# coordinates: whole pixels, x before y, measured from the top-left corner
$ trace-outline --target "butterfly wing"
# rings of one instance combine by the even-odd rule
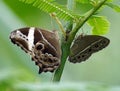
[[[12,32],[11,32],[10,36],[11,42],[12,40],[12,43],[16,44],[22,48],[23,50],[29,54],[30,54],[31,57],[34,62],[35,60],[36,65],[40,66],[39,67],[39,73],[43,72],[47,72],[48,71],[52,72],[58,68],[60,63],[61,52],[60,50],[59,39],[56,33],[55,32],[51,32],[41,29],[33,27],[29,28],[28,26],[28,28],[24,28],[18,29]]]
[[[100,50],[101,50],[106,47],[109,43],[110,42],[108,38],[101,36],[95,35],[91,35],[81,36],[82,35],[78,36],[78,37],[74,42],[71,48],[71,54],[69,56],[69,61],[74,63],[79,62],[85,61],[86,60],[94,53]]]

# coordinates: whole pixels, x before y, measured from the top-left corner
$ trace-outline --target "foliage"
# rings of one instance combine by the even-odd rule
[[[97,17],[93,16],[95,17],[91,17],[88,21],[89,24],[91,24],[89,25],[93,27],[92,31],[94,35],[95,34],[106,34],[108,32],[110,24],[109,23],[105,17],[95,16]],[[101,26],[102,26],[102,27],[101,28]],[[102,30],[102,31],[101,32],[101,30]]]
[[[47,13],[55,13],[57,17],[58,17],[64,20],[71,21],[71,20],[76,22],[80,22],[76,20],[78,20],[83,15],[79,15],[75,14],[75,12],[68,10],[67,7],[65,7],[59,4],[52,0],[18,0],[28,4],[32,4],[33,6],[38,8],[43,11]],[[94,29],[92,30],[93,32],[93,34],[100,34],[98,35],[102,34],[106,34],[108,32],[109,28],[109,21],[108,23],[107,18],[106,20],[105,17],[103,21],[103,17],[101,19],[99,15],[97,18],[95,15],[95,17],[93,15],[92,18],[89,20],[93,20],[93,17],[94,17],[94,19],[94,20],[98,20],[98,17],[99,17],[99,21],[100,21],[105,24],[99,24],[99,32],[98,29],[96,31],[94,26]],[[98,2],[99,4],[99,0],[76,0],[76,4],[78,1],[78,3],[87,4],[85,3],[93,5],[93,9],[95,6],[95,4],[96,6]],[[120,11],[120,7],[117,5],[112,3],[111,4],[112,0],[108,0],[105,4],[112,8],[113,9],[118,12]],[[95,21],[92,21],[92,22],[95,23]],[[93,27],[93,25],[91,24],[88,24],[91,25]],[[88,12],[87,10],[86,14]],[[89,23],[90,23],[90,21],[88,22]]]
[[[120,6],[112,3],[106,3],[106,5],[110,7],[117,12],[120,12]]]
[[[119,91],[119,88],[109,87],[102,85],[97,84],[97,86],[91,85],[93,86],[88,86],[87,84],[86,88],[82,87],[78,87],[83,85],[81,84],[74,84],[72,87],[70,82],[66,87],[66,83],[58,85],[58,86],[55,84],[50,85],[51,83],[47,85],[41,85],[41,83],[38,83],[37,86],[34,82],[40,82],[45,81],[49,79],[49,74],[46,75],[48,76],[42,75],[40,76],[34,74],[37,73],[37,69],[34,69],[37,67],[32,67],[33,63],[29,61],[31,60],[25,56],[27,55],[22,53],[15,50],[18,48],[13,47],[10,45],[10,41],[8,41],[8,37],[7,38],[5,37],[9,35],[10,31],[8,30],[12,30],[16,27],[9,28],[8,25],[11,25],[7,22],[9,21],[8,19],[6,24],[2,21],[0,21],[1,30],[5,30],[9,31],[9,32],[1,31],[0,38],[1,41],[0,46],[1,54],[0,52],[1,57],[0,58],[1,62],[0,67],[1,68],[0,73],[1,71],[0,80],[0,90],[3,91],[16,91],[18,89],[17,91],[31,91],[39,90],[43,89],[43,91],[47,91],[45,90],[51,91],[55,90],[59,88],[60,90],[61,91],[78,91],[82,89],[82,90],[91,91],[96,91],[96,89],[102,91],[108,91],[109,89],[113,89],[110,91]],[[81,5],[79,6],[80,12],[82,8],[84,13],[79,13],[79,14],[73,11],[76,9],[70,10],[68,10],[67,7],[64,6],[55,1],[51,0],[19,0],[25,3],[18,2],[22,4],[26,3],[38,8],[42,11],[43,11],[49,14],[55,12],[57,17],[66,22],[70,22],[72,19],[72,25],[74,25],[73,28],[71,26],[71,35],[67,43],[67,48],[66,47],[66,43],[64,44],[65,41],[63,41],[62,50],[64,50],[66,56],[63,57],[62,62],[64,61],[64,63],[69,53],[69,51],[65,52],[70,48],[70,45],[75,36],[78,31],[83,25],[83,24],[87,22],[92,28],[93,35],[94,34],[105,34],[109,32],[109,23],[105,16],[99,16],[99,13],[104,9],[105,5],[106,5],[110,7],[114,10],[118,12],[120,11],[119,5],[114,4],[113,5],[112,0],[108,0],[102,7],[100,11],[99,10],[99,9],[101,6],[96,9],[96,5],[98,5],[98,3],[94,3],[94,2],[98,1],[103,1],[101,0],[74,0],[74,9],[76,6],[76,4]],[[91,6],[93,6],[89,8],[84,10],[81,6],[86,5],[86,4]],[[10,23],[14,25],[14,26],[18,26],[18,22],[12,22],[13,18],[11,21],[10,19]],[[2,29],[3,25],[6,29]],[[36,8],[35,7],[32,11],[36,10]],[[5,18],[12,16],[10,15]],[[34,83],[28,84],[31,82],[33,82]],[[6,0],[4,0],[7,2],[10,2]],[[55,76],[60,76],[59,74]],[[22,17],[20,20],[22,21]],[[61,78],[57,78],[57,80],[59,79]],[[92,83],[88,83],[89,85]],[[6,68],[3,70],[1,69]],[[15,2],[14,6],[16,4]],[[21,55],[22,57],[22,58],[20,57]],[[95,1],[93,2],[90,1]],[[3,9],[5,8],[0,8]],[[38,17],[37,15],[36,18]],[[44,22],[43,20],[42,23]],[[69,27],[66,29],[67,30]],[[9,46],[4,46],[7,45]],[[62,75],[62,70],[61,73]],[[41,3],[42,1],[42,5]],[[11,67],[12,65],[12,69]],[[59,87],[60,85],[60,89]]]
[[[62,61],[61,65],[56,72],[53,80],[55,81],[59,81],[61,77],[64,66],[67,58],[69,54],[70,46],[72,42],[73,41],[76,34],[83,24],[89,19],[88,23],[93,27],[92,32],[93,30],[93,34],[104,34],[108,32],[109,28],[109,23],[106,18],[100,17],[95,17],[93,16],[100,7],[101,9],[101,6],[108,2],[108,3],[113,1],[109,0],[101,0],[103,1],[95,0],[86,0],[80,1],[82,0],[75,0],[77,1],[84,4],[85,3],[92,4],[93,7],[83,15],[81,17],[79,14],[79,17],[75,17],[75,15],[69,12],[69,9],[68,11],[66,7],[66,9],[60,8],[60,5],[52,3],[51,1],[47,0],[19,0],[25,3],[31,4],[36,7],[37,7],[45,12],[50,13],[55,13],[57,17],[61,18],[62,19],[66,19],[70,21],[72,21],[76,23],[76,25],[72,30],[72,23],[70,27],[71,27],[69,35],[67,40],[66,39],[66,35],[64,31],[63,32],[63,33],[65,40],[62,40],[61,44],[62,50],[62,54],[61,61]],[[110,5],[115,9],[115,5],[114,7],[112,6],[114,5],[108,4],[106,4],[110,6]],[[63,52],[65,50],[68,52]],[[66,40],[66,43],[63,42]],[[73,2],[72,0],[71,2]],[[67,28],[66,30],[68,30]],[[118,8],[117,9],[118,11]]]
[[[25,3],[31,4],[36,7],[44,11],[44,12],[51,13],[55,12],[57,17],[62,18],[60,19],[71,20],[75,20],[76,18],[75,19],[76,16],[71,13],[73,12],[70,12],[70,11],[66,9],[62,6],[58,4],[53,2],[53,0],[51,3],[51,0],[19,0]]]

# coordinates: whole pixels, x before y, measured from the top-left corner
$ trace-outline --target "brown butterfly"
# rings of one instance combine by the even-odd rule
[[[37,28],[33,27],[27,27],[29,28],[24,28],[18,29],[12,32],[11,31],[10,38],[12,42],[12,43],[16,44],[22,48],[26,53],[30,54],[31,57],[34,62],[35,60],[36,65],[40,66],[39,67],[39,73],[44,72],[48,72],[48,71],[52,72],[58,68],[60,64],[61,51],[60,50],[59,38],[58,37],[56,31],[52,31],[52,32]]]
[[[73,63],[78,63],[86,60],[94,53],[100,50],[101,50],[107,46],[108,46],[108,45],[110,41],[108,38],[102,36],[96,35],[89,35],[81,36],[82,35],[78,36],[78,37],[74,42],[71,48],[71,52],[69,56],[69,61]]]

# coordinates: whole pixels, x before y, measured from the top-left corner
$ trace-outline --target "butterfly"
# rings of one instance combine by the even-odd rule
[[[68,60],[73,63],[79,63],[86,60],[94,53],[99,51],[100,50],[101,50],[107,46],[108,46],[108,45],[110,42],[111,41],[107,38],[102,36],[96,35],[86,35],[82,36],[84,35],[79,35],[75,40],[70,50],[71,52],[69,56]]]
[[[61,51],[60,49],[59,38],[57,32],[58,31],[48,31],[43,29],[32,27],[27,27],[25,28],[21,28],[11,32],[10,37],[12,43],[17,45],[21,47],[21,49],[22,49],[31,56],[31,58],[39,68],[39,73],[46,72],[52,72],[58,68],[60,64]]]

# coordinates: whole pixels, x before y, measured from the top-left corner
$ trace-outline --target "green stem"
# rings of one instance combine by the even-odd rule
[[[64,41],[64,43],[63,41],[61,47],[62,51],[61,64],[60,66],[56,71],[54,75],[53,81],[56,82],[56,81],[60,81],[61,76],[65,65],[66,60],[69,54],[70,46],[69,45],[71,44],[66,44],[68,43]]]
[[[76,34],[82,25],[96,12],[107,0],[102,0],[104,1],[101,1],[92,9],[88,12],[86,12],[88,13],[79,20],[81,21],[77,23],[74,29],[70,32],[69,37],[67,41],[65,41],[65,39],[62,40],[61,47],[62,50],[61,63],[60,67],[57,69],[54,75],[53,81],[55,82],[59,82],[61,78],[62,74],[65,64],[66,60],[69,55],[70,51],[70,46]]]
[[[70,34],[69,41],[73,41],[73,40],[75,36],[78,31],[87,20],[100,8],[107,0],[103,0],[99,2],[94,8],[87,12],[84,16],[80,18],[80,20],[75,27],[71,32]]]

